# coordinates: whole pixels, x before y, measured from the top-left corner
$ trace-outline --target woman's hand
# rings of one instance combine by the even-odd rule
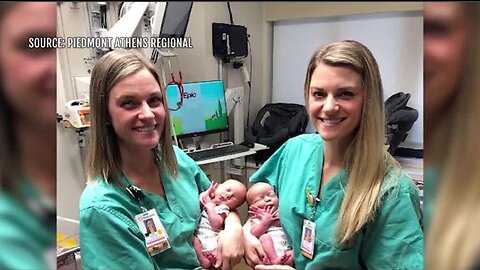
[[[290,267],[292,266],[284,265],[256,265],[255,268],[255,270],[295,270],[295,268]]]
[[[225,218],[225,229],[219,233],[218,237],[218,241],[216,253],[217,257],[217,261],[214,268],[219,268],[223,270],[231,269],[235,265],[239,263],[242,258],[244,254],[243,237],[243,233],[239,218],[237,212],[232,212]]]
[[[260,242],[255,236],[250,233],[251,225],[250,219],[248,219],[243,228],[244,236],[244,243],[245,253],[244,257],[246,262],[249,266],[254,267],[257,265],[262,263],[262,259],[265,255],[262,247]]]

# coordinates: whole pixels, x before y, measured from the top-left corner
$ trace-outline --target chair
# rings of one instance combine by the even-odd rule
[[[419,114],[417,110],[406,105],[410,98],[410,94],[401,92],[400,92],[393,95],[386,100],[385,103],[386,130],[385,139],[385,144],[389,146],[387,151],[394,156],[399,144],[405,140],[409,133],[412,127],[418,118]]]
[[[248,128],[245,137],[245,142],[250,143],[259,143],[268,146],[269,150],[259,151],[255,156],[255,160],[257,164],[266,160],[285,142],[289,139],[305,132],[309,120],[307,111],[303,105],[291,103],[267,103],[259,111],[252,126]]]

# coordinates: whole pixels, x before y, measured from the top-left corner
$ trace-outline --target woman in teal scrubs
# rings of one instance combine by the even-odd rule
[[[279,198],[279,216],[285,230],[288,242],[292,244],[296,269],[423,269],[423,234],[420,222],[421,217],[417,190],[413,182],[384,148],[384,100],[381,80],[377,63],[368,48],[356,41],[340,41],[321,48],[311,58],[307,71],[305,83],[305,103],[311,120],[318,133],[302,135],[289,140],[250,177],[251,182],[264,181],[273,186]],[[263,266],[259,265],[264,254],[257,240],[249,234],[249,229],[245,225],[244,232],[246,239],[246,261],[251,265],[257,265],[257,269],[281,269],[281,266]],[[310,248],[302,242],[302,231],[305,226],[313,227],[315,243]]]
[[[34,2],[0,2],[0,246],[0,269],[56,269],[55,250],[56,212],[55,206],[56,190],[56,139],[55,135],[56,81],[56,49],[29,49],[27,43],[30,36],[56,37],[56,3]]]
[[[148,60],[135,51],[117,50],[108,53],[101,58],[93,69],[91,80],[91,138],[87,166],[88,182],[80,200],[80,244],[83,269],[196,269],[200,267],[193,245],[193,234],[200,217],[199,193],[206,190],[210,185],[210,181],[198,165],[181,150],[172,144],[172,137],[170,131],[170,121],[165,97],[160,87],[159,76],[154,67]],[[237,213],[231,213],[225,220],[225,229],[220,233],[217,251],[217,266],[223,269],[229,269],[240,260],[243,254],[242,230]],[[156,232],[168,235],[168,243],[162,243],[169,248],[157,254],[148,252],[150,247],[146,243],[147,236],[136,216],[146,211],[156,211],[158,218],[155,224],[160,229]]]

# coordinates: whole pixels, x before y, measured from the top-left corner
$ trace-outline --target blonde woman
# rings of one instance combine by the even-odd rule
[[[56,212],[55,208],[56,188],[56,139],[55,135],[56,81],[56,49],[29,49],[27,45],[28,38],[32,36],[56,37],[56,3],[34,2],[0,2],[0,229],[0,242],[2,247],[0,254],[0,269],[55,269],[55,244]]]
[[[251,182],[265,181],[273,186],[279,198],[279,215],[288,240],[292,244],[296,269],[423,269],[423,234],[420,222],[421,218],[417,190],[411,179],[399,168],[398,164],[384,149],[384,104],[382,84],[377,63],[369,50],[359,42],[347,40],[330,44],[316,51],[309,62],[305,82],[305,100],[310,119],[318,133],[299,136],[288,141],[250,178]],[[257,240],[248,234],[249,229],[244,226],[244,233],[246,237],[246,260],[252,266],[258,264],[264,255]],[[302,237],[308,229],[313,231],[314,244],[309,246]],[[280,269],[280,266],[257,266],[256,269]]]
[[[181,150],[172,144],[169,116],[164,94],[161,90],[159,76],[151,63],[136,51],[119,50],[106,53],[93,68],[90,89],[91,117],[91,139],[87,167],[88,182],[80,200],[80,243],[82,255],[82,268],[87,269],[194,269],[201,268],[192,243],[194,231],[200,218],[200,207],[198,196],[210,186],[210,181],[198,165]],[[232,211],[225,219],[225,230],[220,233],[217,251],[217,266],[227,270],[240,260],[243,254],[242,231],[238,215]],[[144,221],[152,218],[158,232],[155,237],[146,237],[147,231]]]
[[[480,132],[479,120],[480,114],[480,78],[477,74],[480,70],[480,20],[480,3],[443,2],[441,3],[424,3],[425,30],[424,34],[425,80],[425,123],[429,124],[425,127],[426,155],[425,203],[426,211],[426,234],[425,265],[427,269],[444,270],[456,269],[461,270],[480,269],[480,238],[477,231],[480,226],[480,170],[478,154],[480,150],[478,139]]]

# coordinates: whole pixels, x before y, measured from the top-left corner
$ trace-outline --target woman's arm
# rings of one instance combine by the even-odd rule
[[[241,224],[240,219],[236,211],[231,211],[229,215],[225,219],[225,226],[224,230],[219,233],[219,236],[217,248],[217,262],[215,266],[217,268],[221,266],[221,270],[231,269],[234,265],[239,263],[244,254],[243,237],[243,233]]]
[[[256,267],[255,265],[255,270],[294,270],[296,269],[292,267],[287,265],[257,265]]]
[[[246,262],[249,266],[254,267],[257,265],[262,263],[262,259],[265,255],[263,249],[259,240],[255,236],[251,234],[251,218],[249,218],[243,227],[245,253],[244,257]]]

